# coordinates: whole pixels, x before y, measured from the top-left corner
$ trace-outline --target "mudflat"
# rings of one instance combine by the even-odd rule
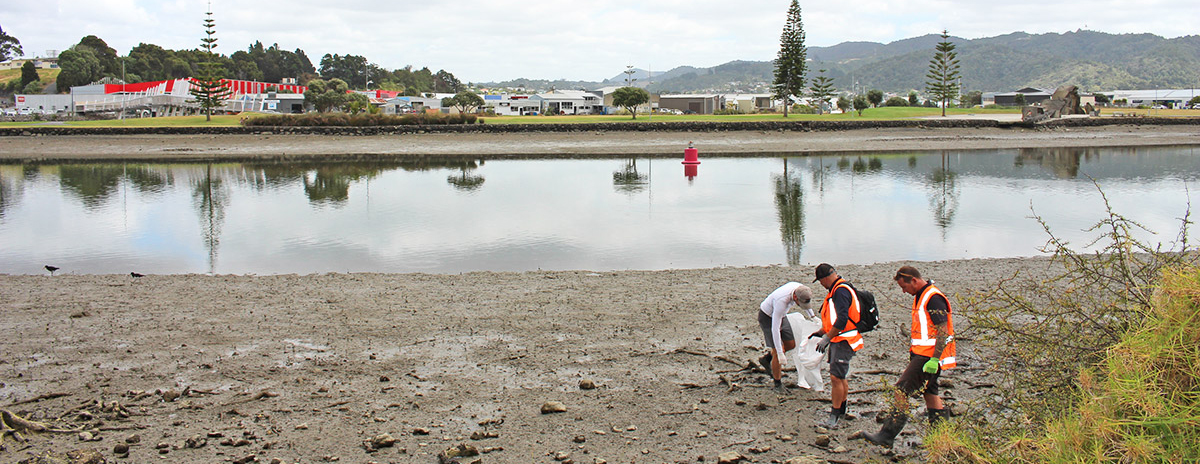
[[[756,319],[760,301],[785,281],[803,281],[821,299],[826,291],[813,282],[811,265],[650,271],[478,272],[454,275],[407,274],[233,275],[0,275],[0,409],[59,431],[5,433],[0,462],[19,462],[74,452],[120,462],[432,463],[448,449],[477,451],[461,462],[716,462],[721,454],[737,453],[762,463],[800,457],[853,463],[896,456],[920,460],[924,419],[912,420],[893,453],[852,438],[855,431],[878,429],[874,420],[907,358],[911,301],[890,279],[902,264],[914,264],[951,296],[959,342],[959,367],[944,375],[943,393],[958,415],[981,417],[971,400],[993,393],[997,381],[970,330],[968,296],[990,290],[1017,270],[1047,273],[1053,264],[1045,257],[835,266],[850,281],[877,294],[883,321],[851,363],[849,420],[833,431],[814,426],[829,408],[828,393],[795,388],[786,396],[772,392],[768,375],[750,363],[764,351]],[[825,132],[431,134],[361,137],[252,135],[230,136],[111,136],[11,137],[0,140],[0,158],[8,161],[145,159],[179,160],[342,155],[385,156],[579,156],[641,154],[678,155],[689,140],[708,154],[1095,146],[1200,144],[1200,126],[1112,126],[1045,130],[997,129],[895,129]]]

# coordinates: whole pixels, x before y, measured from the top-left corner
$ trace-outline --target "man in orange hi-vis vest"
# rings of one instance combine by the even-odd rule
[[[822,327],[820,331],[815,332],[808,337],[822,336],[816,347],[818,352],[828,353],[829,368],[831,388],[831,409],[827,420],[817,424],[829,428],[835,428],[846,412],[846,401],[849,389],[847,379],[850,361],[856,352],[864,346],[863,338],[856,328],[856,322],[860,320],[859,305],[855,289],[833,269],[830,264],[823,263],[816,267],[814,282],[818,282],[829,291],[822,305],[820,315]]]
[[[902,266],[893,278],[902,291],[914,296],[910,349],[910,362],[895,385],[897,389],[894,403],[885,414],[882,429],[876,433],[863,433],[864,438],[873,443],[890,447],[907,422],[910,407],[907,398],[921,391],[926,404],[930,424],[934,426],[950,416],[938,392],[938,382],[941,371],[956,367],[954,334],[951,307],[946,295],[931,282],[923,279],[919,271],[911,266]]]

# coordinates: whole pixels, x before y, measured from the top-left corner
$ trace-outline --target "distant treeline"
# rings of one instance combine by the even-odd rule
[[[406,95],[418,95],[428,92],[456,93],[465,87],[452,73],[442,70],[434,72],[426,68],[415,70],[410,66],[394,70],[388,70],[371,63],[364,56],[327,54],[321,58],[318,69],[302,49],[284,50],[274,43],[268,47],[257,41],[246,49],[213,57],[220,63],[225,78],[277,83],[286,78],[295,78],[300,86],[315,78],[329,79],[338,78],[348,83],[352,89],[364,89],[370,81],[371,88],[398,91]],[[132,83],[194,77],[198,70],[198,64],[210,60],[200,48],[185,50],[171,50],[152,44],[142,43],[132,48],[128,55],[121,56],[97,36],[89,35],[59,55],[60,74],[57,79],[58,92],[65,93],[72,86],[85,85],[108,78]]]

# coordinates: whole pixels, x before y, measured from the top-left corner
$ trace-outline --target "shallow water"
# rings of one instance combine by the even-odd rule
[[[676,159],[509,160],[467,161],[430,159],[359,163],[86,164],[0,165],[0,273],[44,274],[43,264],[60,266],[58,273],[182,273],[457,272],[481,270],[658,269],[781,264],[856,263],[1038,255],[1048,236],[1031,216],[1036,211],[1059,236],[1082,246],[1098,234],[1082,232],[1104,217],[1104,201],[1091,179],[1096,179],[1113,208],[1159,234],[1138,233],[1143,240],[1168,243],[1176,237],[1200,168],[1199,146],[1183,147],[989,150],[748,158],[703,158],[693,174]]]

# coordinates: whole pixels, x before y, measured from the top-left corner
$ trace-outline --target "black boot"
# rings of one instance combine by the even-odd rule
[[[759,358],[759,363],[768,373],[772,372],[771,362],[773,357],[771,353],[769,352],[763,356]]]
[[[831,408],[826,420],[818,423],[817,425],[831,430],[836,429],[841,419],[845,414],[846,410],[846,406],[844,403],[841,408]]]
[[[887,447],[891,447],[895,439],[906,424],[908,420],[908,416],[903,412],[896,412],[894,411],[888,414],[879,432],[874,433],[868,432],[863,433],[863,437],[868,441],[875,444]]]
[[[947,407],[942,409],[928,409],[928,416],[929,422],[931,427],[936,427],[940,423],[950,418],[950,411]]]

